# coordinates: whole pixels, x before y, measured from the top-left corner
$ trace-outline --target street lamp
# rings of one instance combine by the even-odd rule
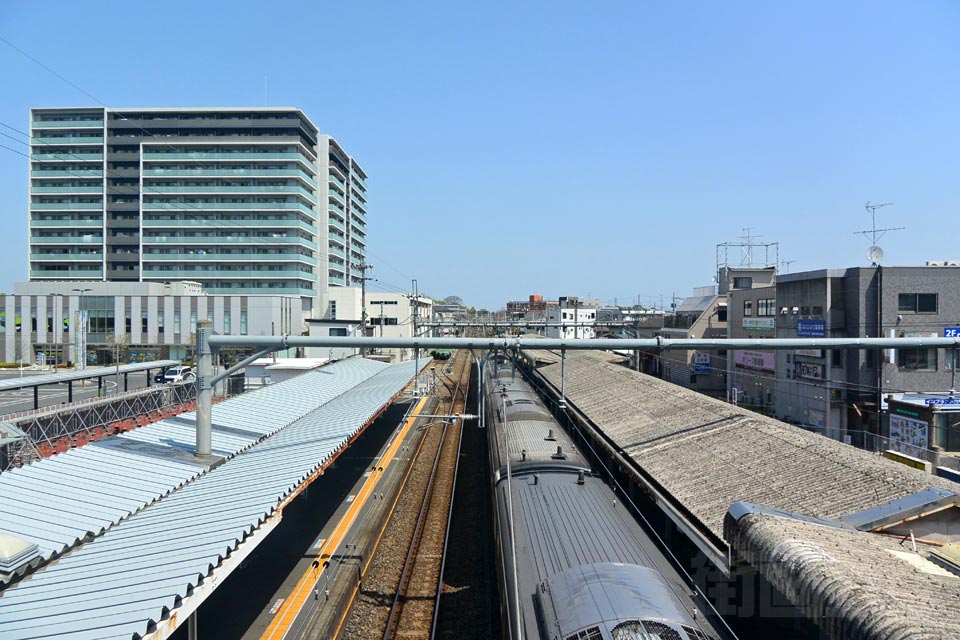
[[[75,364],[75,369],[84,370],[86,367],[87,353],[87,310],[83,308],[84,294],[85,293],[93,290],[90,288],[75,288],[70,291],[79,293],[79,308],[76,316],[75,343],[75,356],[77,360]]]

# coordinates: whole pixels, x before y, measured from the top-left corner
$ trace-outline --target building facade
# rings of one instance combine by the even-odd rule
[[[861,267],[781,275],[777,283],[777,337],[909,337],[958,335],[960,327],[960,266],[916,266],[912,267]],[[861,437],[863,433],[882,433],[883,396],[892,392],[932,392],[950,389],[957,364],[955,351],[938,349],[861,350],[810,350],[777,353],[776,413],[780,419],[796,422],[838,439]]]
[[[202,293],[197,283],[176,283],[169,285],[156,283],[36,282],[16,284],[14,295],[0,294],[0,361],[47,364],[78,363],[86,352],[86,364],[109,364],[116,361],[133,362],[160,359],[192,360],[197,320],[210,320],[218,333],[237,335],[300,335],[304,323],[301,300],[297,295],[276,296],[210,295]],[[228,349],[220,354],[229,361]]]
[[[29,281],[34,282],[73,281],[143,282],[197,281],[210,295],[242,295],[299,296],[308,314],[330,287],[360,285],[366,250],[366,173],[331,137],[321,134],[302,111],[282,108],[116,109],[98,108],[32,108],[29,210]]]
[[[735,350],[727,355],[727,396],[729,401],[771,415],[776,408],[776,351],[757,350]],[[767,286],[750,289],[738,289],[728,292],[728,337],[750,339],[776,338],[776,286]]]
[[[589,304],[571,296],[572,297],[560,297],[556,305],[546,304],[546,337],[560,339],[572,339],[576,338],[591,339],[595,337],[595,326],[598,306]]]

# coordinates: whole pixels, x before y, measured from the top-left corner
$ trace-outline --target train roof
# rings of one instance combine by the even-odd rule
[[[688,619],[688,614],[677,605],[677,601],[672,592],[656,571],[647,567],[617,563],[599,563],[575,567],[555,575],[543,582],[539,591],[543,614],[548,627],[555,630],[561,639],[625,637],[634,638],[684,638],[678,631],[682,631],[692,640],[701,640],[710,636],[679,621]]]
[[[535,478],[531,475],[512,478],[514,528],[520,593],[543,592],[545,582],[547,589],[574,590],[571,572],[588,565],[635,565],[652,568],[648,574],[607,569],[594,571],[595,577],[629,582],[631,589],[617,605],[626,605],[630,620],[644,618],[655,603],[659,607],[662,600],[671,600],[670,606],[660,608],[661,614],[650,616],[660,620],[669,619],[686,624],[704,616],[693,615],[695,608],[682,579],[607,485],[598,478],[588,477],[579,485],[576,475],[563,473],[541,473]],[[595,619],[599,610],[589,611],[589,591],[584,591],[579,593],[585,600],[577,604],[554,598],[562,608],[580,608],[575,611],[559,611],[563,625],[575,625],[577,620]],[[537,608],[532,599],[523,599],[524,619],[536,620]],[[637,609],[635,600],[647,603]],[[499,490],[506,491],[506,483],[500,483]],[[551,628],[555,628],[555,621],[547,621]],[[583,637],[610,638],[606,635]],[[603,589],[599,584],[590,589]]]

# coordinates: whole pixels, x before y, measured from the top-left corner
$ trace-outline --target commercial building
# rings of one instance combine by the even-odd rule
[[[735,350],[727,357],[727,400],[751,408],[766,414],[771,414],[775,411],[776,375],[776,352],[759,349],[755,350]],[[777,311],[775,285],[755,288],[731,290],[728,294],[728,337],[752,339],[775,338]]]
[[[777,337],[896,337],[949,336],[960,334],[960,267],[949,266],[880,267],[876,266],[782,274],[776,282]],[[776,407],[778,417],[807,426],[835,438],[858,442],[867,434],[880,434],[884,429],[881,417],[884,395],[893,392],[943,391],[951,388],[957,362],[955,351],[932,349],[901,349],[893,351],[863,350],[856,351],[822,350],[777,351]]]
[[[737,290],[769,286],[775,280],[776,270],[772,267],[764,268],[736,267],[722,265],[717,268],[716,285],[695,288],[692,296],[685,299],[674,310],[674,315],[666,317],[662,331],[663,337],[671,339],[704,338],[725,338],[728,332],[728,295]],[[719,398],[728,397],[727,353],[723,351],[669,351],[662,354],[660,370],[662,377],[676,384]],[[651,371],[650,367],[643,367],[644,371]]]
[[[546,304],[546,334],[547,338],[563,339],[576,338],[591,339],[595,337],[595,325],[598,305],[584,302],[575,297],[560,297],[556,305]]]
[[[32,108],[29,211],[29,281],[34,282],[85,281],[130,282],[197,281],[207,294],[230,296],[263,295],[300,297],[305,314],[311,314],[330,287],[360,286],[366,249],[366,174],[332,137],[322,134],[301,110],[286,108],[187,108],[110,109],[96,108]]]
[[[414,336],[414,325],[417,324],[417,335],[424,335],[426,331],[422,326],[431,323],[433,312],[433,300],[425,296],[416,297],[401,293],[366,292],[366,335],[374,337],[394,338],[399,337],[408,338]],[[362,334],[361,323],[362,314],[360,289],[341,288],[332,292],[323,317],[308,319],[309,335],[319,337],[358,335]],[[305,350],[308,357],[342,358],[357,353],[357,348],[330,349],[318,347]],[[387,360],[396,362],[413,358],[413,349],[383,349],[372,355],[382,355]]]
[[[301,298],[295,295],[211,295],[203,293],[199,283],[181,282],[171,284],[124,282],[35,282],[16,284],[14,295],[0,294],[0,361],[50,364],[81,363],[86,352],[86,364],[105,364],[117,361],[145,361],[161,359],[192,359],[197,320],[210,320],[218,333],[241,335],[276,335],[301,333],[304,322]],[[230,351],[223,351],[222,357],[232,360]]]

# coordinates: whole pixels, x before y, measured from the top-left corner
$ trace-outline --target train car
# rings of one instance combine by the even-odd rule
[[[452,350],[448,349],[435,349],[429,354],[436,360],[448,360],[452,354]]]
[[[591,465],[520,373],[501,359],[490,365],[485,377],[486,420],[492,476],[503,637],[517,640],[729,640],[734,636],[723,625],[715,627],[713,612],[676,571],[608,484],[592,472]]]

